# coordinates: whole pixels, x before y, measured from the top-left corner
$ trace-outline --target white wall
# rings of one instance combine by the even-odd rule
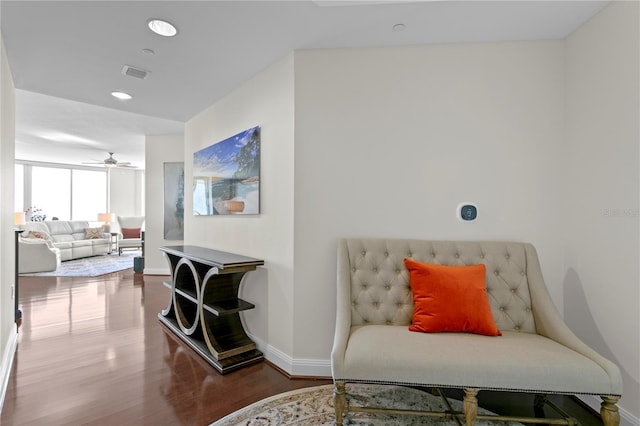
[[[145,200],[144,185],[144,171],[134,169],[118,168],[113,168],[109,170],[110,180],[110,212],[120,216],[143,216],[145,213],[144,198]]]
[[[625,376],[625,398],[621,404],[624,419],[637,419],[638,311],[638,58],[637,2],[621,5],[615,2],[566,41],[438,45],[392,48],[301,50],[277,63],[187,123],[185,141],[185,179],[191,179],[190,158],[195,151],[255,125],[262,126],[262,214],[255,217],[186,217],[185,242],[266,259],[265,269],[245,284],[243,291],[259,308],[244,315],[250,331],[268,346],[274,361],[292,374],[329,374],[329,356],[334,332],[336,249],[338,238],[356,236],[445,239],[506,239],[530,241],[537,247],[545,278],[553,299],[581,337],[622,366]],[[455,217],[456,206],[463,201],[476,202],[480,218],[474,223],[460,223]],[[185,206],[191,207],[191,193],[186,193]]]
[[[555,186],[558,180],[557,165],[563,133],[563,72],[562,41],[490,44],[438,45],[397,48],[314,50],[296,52],[296,137],[294,358],[328,360],[334,332],[336,251],[338,238],[359,236],[437,239],[502,239],[532,242],[539,250],[542,266],[555,302],[561,304],[561,248],[556,239],[561,207]],[[456,206],[465,200],[478,203],[478,221],[464,224],[455,218]]]
[[[169,240],[164,240],[164,192],[163,179],[165,162],[177,162],[184,161],[184,135],[164,135],[162,136],[147,136],[145,142],[145,158],[146,196],[145,203],[146,207],[145,224],[145,274],[169,274],[169,265],[159,249],[160,246],[169,245],[181,245],[183,241]],[[190,181],[185,181],[185,191],[191,188]]]
[[[290,54],[247,82],[232,93],[191,120],[186,124],[185,141],[185,182],[192,182],[193,153],[201,149],[255,126],[261,126],[260,216],[195,216],[191,214],[193,203],[192,191],[185,191],[185,241],[191,244],[264,259],[265,267],[250,273],[241,288],[242,297],[256,304],[256,309],[243,313],[247,328],[269,359],[286,369],[293,351],[293,294],[294,290],[293,271],[293,215],[294,95],[293,54]]]
[[[565,272],[563,286],[565,319],[578,336],[595,349],[618,364],[623,372],[624,390],[621,406],[638,419],[640,414],[640,278],[638,269],[640,256],[640,191],[639,142],[640,98],[639,94],[640,56],[639,6],[637,2],[614,2],[568,38],[566,42],[566,145],[561,166],[565,179],[563,198],[566,203],[563,209],[563,233],[566,239]]]
[[[3,43],[0,36],[0,207],[0,331],[0,410],[4,399],[17,342],[17,332],[14,320],[14,299],[12,294],[15,281],[15,235],[13,231],[14,194],[15,120],[15,90]]]

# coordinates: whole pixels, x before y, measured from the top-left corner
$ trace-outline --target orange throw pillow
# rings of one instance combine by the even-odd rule
[[[484,264],[465,266],[449,266],[423,263],[408,259],[403,260],[409,272],[410,284],[413,295],[414,309],[413,320],[408,330],[420,332],[465,332],[491,336],[498,336],[503,335],[496,325],[492,315],[486,289],[486,268]]]

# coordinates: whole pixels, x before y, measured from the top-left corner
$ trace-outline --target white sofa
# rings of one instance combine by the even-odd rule
[[[464,389],[464,413],[450,413],[448,417],[460,417],[469,426],[479,419],[476,393],[480,390],[501,390],[537,394],[579,394],[598,395],[602,397],[601,416],[605,426],[616,426],[620,421],[617,404],[622,392],[622,380],[619,367],[597,353],[576,337],[563,321],[547,291],[534,247],[526,243],[494,242],[427,241],[404,239],[350,239],[340,242],[338,255],[336,331],[332,353],[332,371],[335,387],[336,425],[342,425],[345,416],[352,411],[376,411],[376,407],[365,408],[349,405],[348,383],[371,383]],[[411,276],[405,265],[405,258],[424,264],[457,266],[468,265],[483,265],[486,270],[483,282],[490,310],[489,314],[503,335],[490,336],[457,332],[423,332],[409,331],[409,325],[415,323]],[[462,300],[445,298],[442,305],[454,310]],[[432,281],[426,281],[431,289],[443,289]],[[438,416],[444,413],[421,412],[420,414]],[[460,291],[470,287],[465,281]]]
[[[19,242],[18,253],[18,269],[19,273],[27,273],[55,271],[61,263],[60,250],[54,247],[52,241],[32,238],[21,238]]]
[[[87,221],[45,221],[43,222],[28,222],[20,227],[23,231],[19,238],[19,262],[25,269],[19,268],[20,273],[44,271],[46,269],[32,270],[44,267],[45,259],[51,260],[51,254],[44,249],[57,249],[61,261],[111,253],[111,239],[108,233],[101,232],[101,226],[93,226]],[[44,257],[41,265],[40,256]],[[94,234],[92,239],[88,234]]]

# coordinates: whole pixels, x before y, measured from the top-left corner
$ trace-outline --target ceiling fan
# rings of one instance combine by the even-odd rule
[[[109,152],[109,158],[107,158],[100,162],[88,162],[82,163],[87,165],[92,164],[99,164],[103,165],[108,168],[119,167],[135,167],[130,165],[132,163],[126,162],[120,162],[114,158],[113,157],[113,152]]]

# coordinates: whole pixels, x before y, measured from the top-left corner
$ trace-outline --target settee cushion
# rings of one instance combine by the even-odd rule
[[[484,264],[464,266],[453,266],[429,264],[415,261],[410,259],[403,259],[409,274],[414,306],[413,320],[408,330],[419,332],[466,332],[492,336],[500,336],[501,332],[497,328],[493,318],[486,291],[485,277],[486,269]]]
[[[345,365],[340,371],[348,371],[348,377],[333,377],[337,380],[389,383],[417,384],[438,387],[474,387],[491,390],[524,391],[546,393],[564,393],[603,394],[603,383],[611,383],[608,391],[612,394],[619,392],[604,369],[590,359],[548,338],[536,334],[504,331],[502,337],[496,338],[464,333],[413,333],[404,326],[369,325],[352,327],[344,358]]]

